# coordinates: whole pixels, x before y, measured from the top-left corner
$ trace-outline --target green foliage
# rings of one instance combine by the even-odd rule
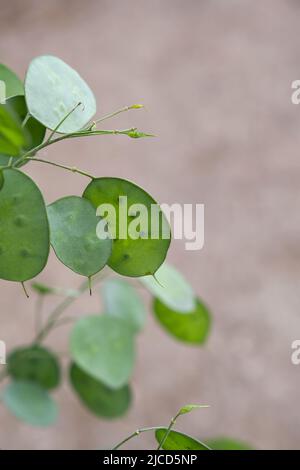
[[[252,448],[247,444],[241,441],[232,439],[230,438],[223,437],[215,439],[213,439],[205,442],[212,450],[252,450]]]
[[[0,278],[12,281],[25,281],[34,277],[43,269],[47,262],[50,244],[49,239],[49,230],[46,209],[43,198],[40,191],[34,182],[26,175],[15,169],[7,169],[3,171],[5,181],[0,194],[0,212],[1,216],[0,233]]]
[[[57,416],[57,408],[55,403],[45,389],[33,382],[25,381],[12,381],[5,389],[3,395],[3,401],[9,411],[19,419],[35,426],[48,426],[55,423]]]
[[[125,385],[118,389],[112,389],[92,377],[79,368],[76,364],[72,364],[70,368],[70,381],[75,391],[83,403],[91,412],[97,416],[112,419],[122,416],[129,408],[131,401],[131,392],[129,386]]]
[[[24,95],[24,89],[23,82],[19,79],[15,73],[6,66],[4,64],[0,64],[0,80],[4,82],[6,86],[6,99],[18,95]]]
[[[81,275],[89,277],[97,273],[106,265],[111,253],[111,241],[109,238],[102,240],[97,237],[96,232],[96,228],[100,218],[96,217],[95,210],[88,200],[75,196],[70,196],[61,199],[48,206],[48,214],[50,226],[51,244],[56,254],[60,261],[74,271]]]
[[[110,388],[117,389],[127,384],[132,372],[134,361],[134,347],[133,334],[131,329],[124,320],[107,315],[95,315],[82,318],[75,324],[71,334],[70,347],[71,356],[75,363],[87,373]]]
[[[171,430],[169,433],[162,446],[162,449],[167,450],[210,450],[208,446],[192,437],[180,432]],[[168,428],[160,428],[155,431],[155,437],[159,445],[164,438]]]
[[[41,56],[36,58],[30,63],[25,80],[25,92],[29,113],[46,127],[52,130],[56,129],[59,124],[67,114],[77,107],[71,115],[58,127],[57,132],[66,133],[76,132],[83,128],[90,120],[96,112],[96,102],[93,93],[78,73],[60,59],[52,56]]]
[[[129,181],[117,178],[99,178],[93,180],[88,186],[84,192],[83,196],[92,202],[96,209],[103,204],[110,204],[116,209],[116,227],[111,227],[108,220],[108,230],[115,233],[116,238],[113,243],[113,247],[112,254],[108,263],[113,270],[122,275],[132,277],[137,277],[155,273],[164,260],[170,245],[170,236],[166,239],[162,239],[162,225],[156,239],[151,238],[151,226],[152,222],[151,209],[151,205],[157,205],[153,198],[142,189]],[[130,229],[130,223],[138,224],[138,219],[132,220],[132,216],[127,215],[126,207],[122,207],[122,196],[126,196],[128,208],[139,203],[149,210],[147,216],[148,230],[142,237],[135,239],[131,238],[128,233]],[[124,222],[120,224],[119,215],[123,213],[122,208],[128,229],[124,234],[121,234],[120,225],[123,231]],[[168,224],[164,216],[162,216],[167,227]]]
[[[48,350],[38,345],[27,347],[15,349],[9,356],[7,363],[7,369],[10,376],[15,379],[22,380],[27,380],[38,384],[46,389],[52,389],[58,386],[60,381],[60,366],[58,360],[54,354]]]
[[[28,145],[28,136],[24,129],[22,128],[21,124],[17,119],[15,115],[5,106],[1,104],[0,109],[0,153],[15,157],[19,155],[22,149]]]
[[[155,278],[151,276],[148,276],[141,278],[141,282],[151,293],[168,307],[171,309],[182,312],[191,312],[196,306],[196,298],[193,290],[189,283],[184,278],[176,269],[165,262],[157,271],[155,274]]]
[[[134,332],[139,332],[144,327],[146,316],[146,310],[140,297],[134,288],[127,282],[122,279],[111,279],[104,282],[101,290],[104,306],[105,313],[122,319],[131,327]]]
[[[164,263],[170,246],[171,236],[169,224],[154,199],[143,189],[129,181],[114,177],[97,177],[77,168],[41,158],[39,152],[51,145],[67,139],[114,135],[125,136],[135,139],[153,136],[134,127],[118,130],[97,129],[99,124],[123,112],[142,108],[142,105],[131,105],[92,121],[96,112],[96,103],[93,93],[79,74],[60,59],[50,56],[42,56],[34,59],[29,66],[24,85],[15,74],[4,65],[0,65],[0,79],[5,81],[8,100],[0,106],[0,279],[21,282],[26,293],[25,281],[35,278],[46,266],[51,244],[59,260],[71,270],[96,282],[106,275],[116,273],[133,278],[155,297],[154,312],[161,325],[177,339],[193,344],[203,344],[209,332],[210,315],[206,307],[199,301],[190,285],[176,269]],[[146,311],[141,298],[129,282],[119,278],[106,281],[102,286],[103,314],[91,315],[80,318],[73,326],[70,337],[70,355],[73,362],[70,368],[70,384],[84,406],[98,417],[110,419],[124,415],[131,403],[131,388],[129,383],[134,368],[136,335],[145,327]],[[77,289],[50,287],[40,282],[32,282],[32,289],[37,296],[36,319],[36,333],[31,344],[13,350],[8,357],[7,369],[0,379],[7,375],[11,381],[3,392],[3,402],[12,414],[31,425],[46,426],[55,423],[58,409],[48,392],[60,384],[61,375],[59,359],[41,344],[50,332],[74,318],[61,318],[64,312],[90,285],[86,281]],[[33,180],[20,170],[25,164],[34,162],[54,166],[92,179],[82,196],[68,196],[58,200],[46,207],[41,191]],[[44,298],[52,295],[63,295],[63,299],[46,318],[41,315]],[[116,212],[116,225],[112,224],[109,214],[97,213],[101,204],[110,204]],[[178,415],[190,412],[197,405],[188,405],[181,409]],[[169,434],[163,446],[170,446],[175,434]],[[97,231],[102,226],[101,238]]]
[[[196,345],[204,345],[210,330],[211,320],[211,314],[205,305],[198,299],[194,310],[188,313],[184,313],[172,310],[165,305],[159,300],[155,298],[153,307],[156,318],[166,331],[177,339],[184,342]]]

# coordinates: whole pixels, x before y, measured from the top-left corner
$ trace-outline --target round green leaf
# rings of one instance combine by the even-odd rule
[[[172,309],[182,312],[189,312],[196,307],[196,298],[192,288],[181,274],[173,267],[165,263],[156,271],[155,278],[152,276],[146,276],[140,279],[142,283],[155,297],[159,299],[167,306]]]
[[[161,449],[168,450],[210,450],[209,446],[183,433],[176,431],[171,430],[163,444]],[[165,435],[168,428],[160,428],[155,431],[155,437],[159,445],[163,440]]]
[[[0,105],[0,153],[11,156],[17,156],[21,153],[22,149],[28,145],[28,135],[25,129],[23,129],[16,115],[9,110],[5,105]]]
[[[60,366],[56,357],[53,353],[46,349],[37,345],[29,347],[20,348],[13,351],[9,356],[7,362],[8,373],[15,379],[26,380],[37,383],[44,388],[49,389],[55,388],[60,383]]]
[[[56,421],[57,415],[57,408],[55,403],[45,389],[44,389],[39,385],[35,383],[24,381],[14,381],[7,386],[3,394],[3,402],[11,413],[19,419],[28,423],[34,426],[43,426],[41,427],[52,425]]]
[[[206,341],[210,329],[211,321],[211,314],[205,305],[198,299],[194,310],[188,313],[184,313],[173,310],[170,309],[159,300],[155,298],[153,308],[157,319],[167,332],[181,341],[192,344],[201,345]]]
[[[7,99],[13,96],[20,95],[24,95],[24,89],[22,81],[18,78],[16,74],[6,66],[4,64],[0,64],[0,81],[4,81],[6,90],[5,88],[6,99]]]
[[[135,333],[139,331],[144,327],[146,316],[146,311],[143,303],[140,297],[134,288],[127,282],[121,279],[109,279],[102,284],[102,295],[105,313],[117,317],[124,319]]]
[[[34,277],[41,272],[47,262],[49,251],[49,230],[46,209],[42,195],[39,189],[35,184],[28,176],[16,169],[8,169],[3,170],[4,178],[4,184],[0,193],[0,278],[12,281],[25,281]]]
[[[112,241],[108,238],[102,240],[97,237],[96,232],[97,225],[100,220],[96,215],[96,211],[92,205],[88,200],[75,196],[69,196],[61,199],[48,206],[47,210],[49,219],[51,244],[57,256],[61,262],[74,271],[79,274],[89,277],[97,273],[106,265],[111,254]]]
[[[206,442],[207,445],[213,450],[252,450],[252,448],[247,444],[241,441],[230,439],[232,438],[220,437],[222,438],[213,439]]]
[[[106,315],[99,315],[84,317],[77,322],[72,330],[70,344],[71,355],[75,363],[88,374],[112,388],[117,389],[128,383],[133,368],[134,360],[134,350],[133,335],[131,330],[123,320]]]
[[[78,73],[59,58],[51,56],[41,56],[36,58],[30,63],[25,80],[25,95],[28,108],[31,115],[49,129],[54,130],[64,118],[69,113],[78,105],[79,105],[60,126],[57,131],[61,133],[70,133],[75,132],[83,128],[91,119],[96,111],[96,104],[94,96],[92,92],[88,86]]]
[[[32,117],[30,117],[25,124],[24,128],[28,136],[29,136],[28,143],[23,150],[29,150],[39,145],[43,142],[46,132],[46,128],[42,124]],[[14,96],[6,101],[5,108],[12,112],[17,118],[19,122],[23,123],[27,115],[28,111],[25,100],[24,96]]]
[[[116,214],[116,225],[111,224],[110,216],[108,220],[108,230],[114,238],[112,254],[108,264],[114,270],[120,274],[125,276],[136,277],[147,275],[154,274],[165,259],[170,243],[170,232],[168,223],[162,213],[159,214],[164,223],[159,225],[159,230],[156,231],[157,239],[151,238],[151,224],[155,229],[155,217],[151,217],[151,206],[158,209],[158,206],[154,199],[142,189],[130,182],[119,178],[107,178],[96,178],[90,183],[84,192],[83,196],[92,202],[95,208],[99,208],[100,205],[105,204],[114,209]],[[128,211],[133,209],[136,204],[142,206],[146,212],[146,224],[149,226],[144,231],[138,228],[139,234],[139,238],[135,239],[131,237],[131,228],[138,222],[139,216],[128,215]]]
[[[91,412],[100,417],[108,418],[110,419],[122,416],[129,408],[131,401],[131,392],[129,386],[125,385],[119,389],[113,390],[84,372],[76,364],[72,364],[70,370],[70,378],[72,385],[82,402]]]

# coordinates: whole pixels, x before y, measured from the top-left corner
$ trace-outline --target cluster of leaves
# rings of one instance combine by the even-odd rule
[[[118,215],[119,196],[127,196],[129,205],[142,204],[148,208],[156,202],[147,192],[130,182],[119,178],[95,177],[79,169],[39,158],[38,151],[62,140],[99,135],[126,135],[132,138],[141,138],[149,135],[134,128],[122,130],[97,130],[98,123],[129,109],[139,109],[142,105],[132,105],[93,121],[96,110],[96,101],[91,90],[79,74],[57,57],[43,56],[35,59],[29,65],[24,84],[4,65],[0,65],[0,79],[6,83],[7,103],[0,106],[0,279],[23,283],[37,276],[46,266],[51,245],[57,257],[66,267],[89,279],[78,291],[65,292],[65,298],[41,326],[32,343],[12,351],[8,357],[6,373],[11,380],[3,392],[3,402],[16,417],[33,425],[46,426],[52,424],[57,416],[57,408],[50,392],[60,384],[62,374],[59,357],[41,344],[49,332],[58,325],[65,308],[90,285],[91,278],[96,282],[104,267],[119,275],[134,278],[153,295],[153,312],[160,325],[173,337],[190,345],[200,346],[204,344],[210,330],[210,312],[179,272],[164,262],[171,242],[160,235],[155,239],[143,237],[136,239],[100,239],[95,235],[99,219],[95,209],[101,204],[113,204]],[[95,415],[104,418],[114,418],[125,413],[131,401],[130,379],[134,368],[135,350],[135,339],[145,322],[145,308],[135,288],[127,281],[119,277],[105,281],[102,287],[103,313],[81,317],[73,326],[70,337],[70,349],[69,379],[72,387],[84,405]],[[34,161],[52,165],[81,174],[91,179],[82,196],[67,196],[47,206],[37,184],[23,172],[24,165]],[[61,290],[35,283],[33,287],[41,299],[46,295],[61,293]]]

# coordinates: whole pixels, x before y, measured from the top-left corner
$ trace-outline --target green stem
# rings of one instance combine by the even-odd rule
[[[144,107],[143,105],[139,104],[134,104],[136,105],[126,106],[121,108],[114,112],[107,114],[100,118],[92,122],[92,123],[87,129],[87,130],[91,130],[97,124],[106,120],[114,117],[124,112],[135,109],[140,109]]]
[[[45,338],[56,325],[58,320],[67,308],[74,303],[77,297],[67,297],[51,312],[45,325],[38,333],[35,338],[33,342],[38,343],[42,342]],[[89,289],[89,281],[84,281],[86,282],[82,283],[78,290],[81,294],[82,293]],[[99,275],[94,276],[94,283],[100,282],[103,278],[103,274],[99,273]]]
[[[171,430],[175,424],[177,419],[181,414],[180,410],[176,415],[176,416],[172,418],[169,425],[163,438],[159,444],[159,447],[158,445],[157,450],[160,450],[169,435]]]
[[[157,427],[152,427],[142,428],[137,430],[133,433],[124,439],[115,446],[112,450],[116,450],[122,446],[124,444],[133,438],[139,435],[140,433],[152,431],[156,431],[156,430],[161,428],[161,426]]]
[[[75,167],[72,167],[60,164],[50,161],[43,159],[32,157],[27,157],[26,160],[30,161],[34,161],[47,164],[60,168],[70,171],[74,173],[77,173],[90,178],[92,179],[96,178],[94,176],[86,172]]]
[[[51,140],[53,136],[58,130],[59,128],[72,113],[83,103],[80,102],[76,104],[67,114],[58,124],[50,134],[46,142],[47,143],[49,143]]]

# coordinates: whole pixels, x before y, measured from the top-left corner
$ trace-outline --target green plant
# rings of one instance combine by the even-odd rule
[[[0,80],[5,81],[7,94],[6,104],[0,106],[0,279],[21,283],[27,296],[26,281],[33,279],[45,268],[51,245],[59,260],[67,267],[87,279],[78,288],[65,290],[35,282],[31,286],[37,296],[37,330],[31,344],[22,346],[8,354],[7,366],[2,372],[1,379],[8,378],[9,382],[2,394],[2,400],[11,413],[32,425],[47,426],[55,421],[58,411],[50,392],[60,384],[62,374],[59,355],[42,345],[49,333],[59,326],[75,320],[64,316],[64,312],[86,291],[102,281],[103,314],[84,316],[73,324],[70,339],[69,379],[71,386],[82,402],[93,414],[102,418],[115,418],[125,413],[131,402],[130,380],[134,366],[136,336],[144,326],[146,312],[135,285],[140,284],[153,295],[153,310],[158,323],[173,337],[188,344],[202,346],[206,341],[210,328],[210,315],[209,310],[178,271],[164,262],[172,239],[164,236],[161,226],[155,239],[142,234],[137,238],[122,238],[119,223],[115,238],[96,236],[99,222],[108,234],[114,228],[106,217],[97,214],[96,209],[102,204],[109,204],[120,214],[121,197],[127,196],[130,205],[141,204],[148,209],[157,203],[149,194],[131,182],[121,179],[94,176],[81,169],[38,157],[41,150],[60,141],[94,136],[119,135],[135,139],[150,137],[148,133],[138,131],[136,127],[120,130],[97,129],[99,124],[124,112],[143,108],[138,104],[128,106],[95,120],[96,101],[90,88],[75,71],[58,58],[43,55],[33,60],[29,66],[24,83],[4,65],[0,65]],[[82,196],[68,196],[46,206],[41,190],[24,172],[25,165],[34,162],[77,173],[90,180]],[[44,297],[59,295],[64,297],[43,322],[40,316]],[[126,223],[134,222],[134,215],[126,214]],[[120,277],[104,279],[114,273]],[[161,220],[167,225],[164,215],[160,213]],[[132,281],[125,280],[119,276],[126,276]],[[150,213],[148,222],[152,222]]]

